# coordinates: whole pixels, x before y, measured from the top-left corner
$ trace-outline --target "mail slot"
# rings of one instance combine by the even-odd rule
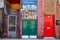
[[[46,14],[44,16],[44,36],[47,37],[53,37],[54,35],[54,15],[50,15]]]

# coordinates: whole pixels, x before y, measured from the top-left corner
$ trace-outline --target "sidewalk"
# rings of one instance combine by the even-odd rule
[[[52,37],[46,37],[43,39],[0,39],[1,40],[60,40],[60,39],[56,39]]]

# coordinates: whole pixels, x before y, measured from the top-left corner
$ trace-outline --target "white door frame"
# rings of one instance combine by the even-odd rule
[[[8,23],[8,30],[7,28],[8,32],[8,36],[9,34],[9,32],[15,32],[16,34],[17,26],[16,28],[17,24],[17,16],[15,15],[8,15],[8,21],[7,19]],[[15,20],[15,25],[9,25],[9,17],[11,16],[15,16],[16,17]],[[15,26],[16,30],[15,28],[15,31],[9,31],[9,26]]]

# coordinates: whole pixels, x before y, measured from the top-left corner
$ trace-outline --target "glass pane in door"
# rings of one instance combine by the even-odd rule
[[[9,31],[15,31],[15,26],[9,26]]]
[[[14,15],[9,15],[8,18],[8,37],[11,38],[16,38],[16,16]]]
[[[17,17],[13,16],[10,16],[9,19],[9,25],[15,25],[15,18]]]

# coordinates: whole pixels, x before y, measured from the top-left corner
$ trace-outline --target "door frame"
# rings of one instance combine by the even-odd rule
[[[17,16],[15,15],[8,15],[7,18],[8,16],[7,23],[7,32],[9,33],[9,17],[11,16],[15,16],[16,17],[15,20],[15,25],[10,25],[11,26],[15,26],[16,29],[14,29],[16,30],[12,32],[16,32],[17,30]]]

